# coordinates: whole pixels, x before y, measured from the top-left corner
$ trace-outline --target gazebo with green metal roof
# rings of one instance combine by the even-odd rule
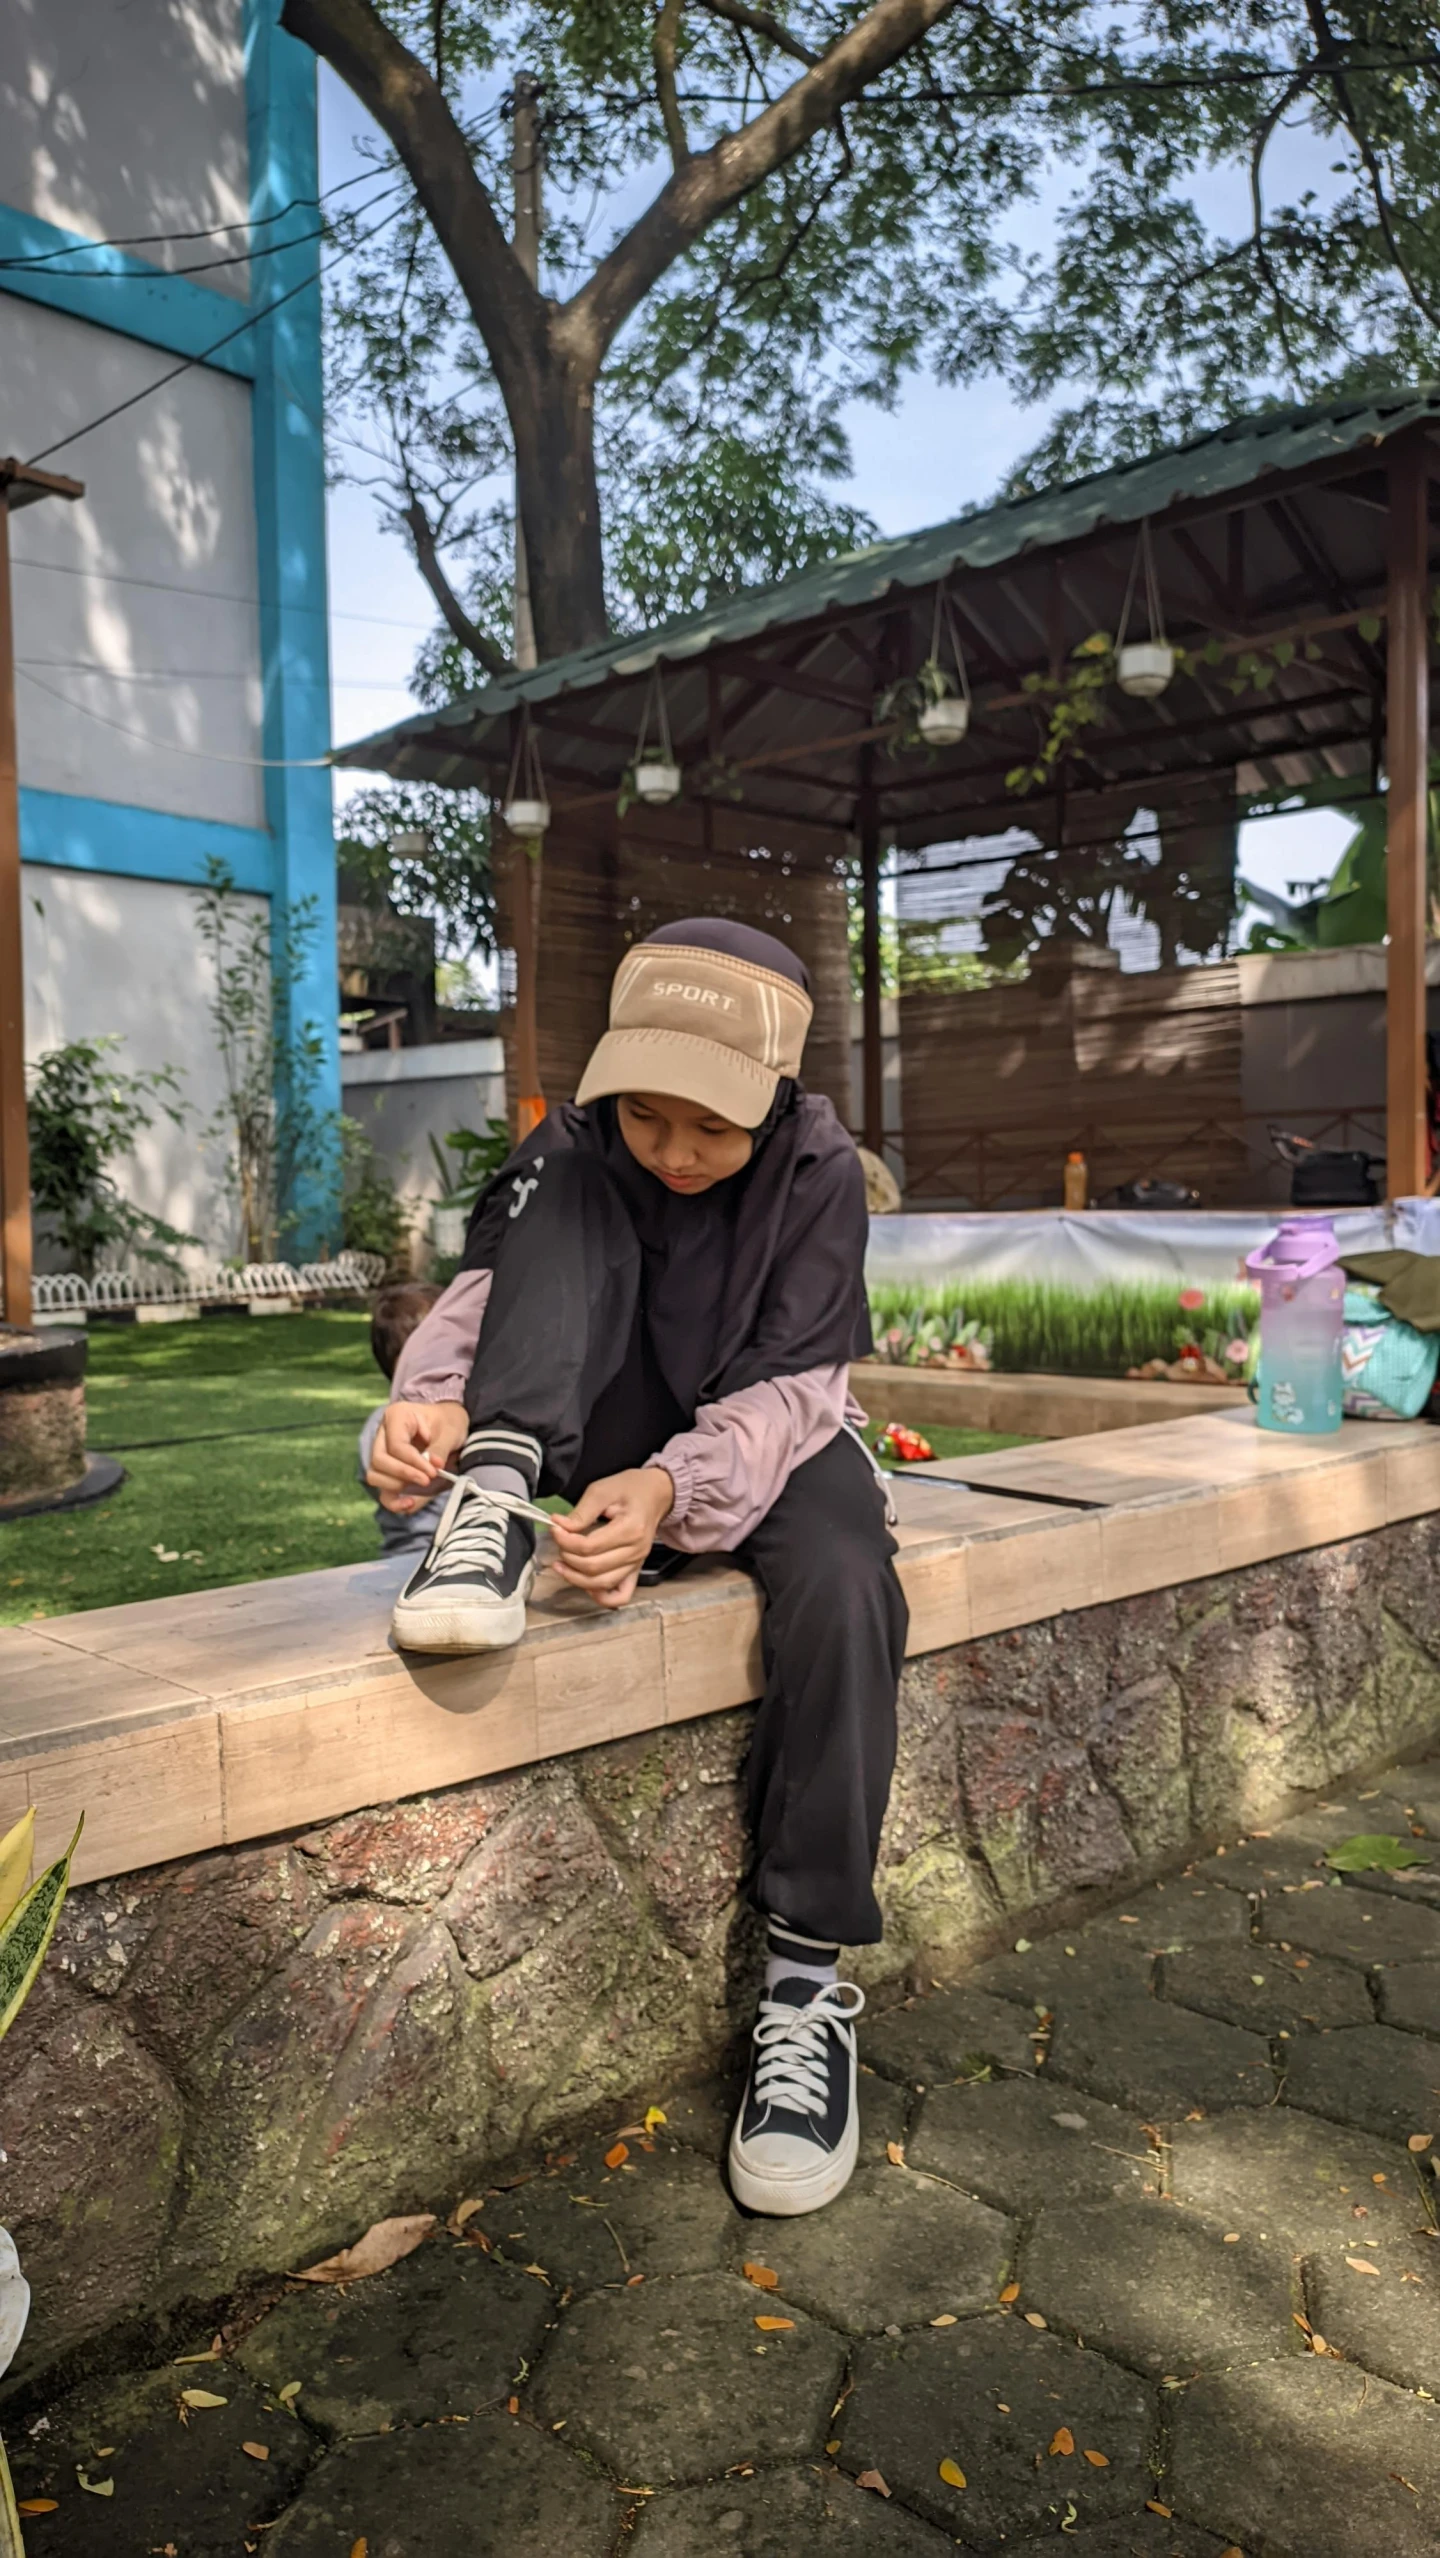
[[[605,980],[627,937],[666,902],[654,887],[668,856],[677,866],[675,913],[694,911],[695,861],[765,856],[791,868],[858,851],[865,890],[864,1138],[877,1147],[881,1133],[878,887],[882,841],[907,850],[1023,825],[1062,858],[1081,864],[1143,808],[1171,827],[1212,823],[1250,798],[1388,788],[1387,1131],[1391,1196],[1423,1191],[1428,1177],[1424,1054],[1431,480],[1440,464],[1440,384],[1258,414],[1145,460],[853,552],[681,620],[509,675],[335,752],[335,763],[489,793],[498,813],[533,755],[550,808],[541,921],[514,881],[535,882],[538,863],[512,864],[511,935],[517,949],[517,1037],[523,1039],[533,965],[559,1071],[598,1029]],[[1150,693],[1125,689],[1126,666],[1107,654],[1093,716],[1061,740],[1053,719],[1095,634],[1122,635],[1151,648]],[[661,729],[683,779],[672,808],[622,807],[639,746]],[[969,718],[950,718],[951,744],[920,735],[921,670],[938,660]],[[644,894],[625,881],[625,845],[645,852]],[[517,1064],[521,1094],[540,1090],[533,1052]],[[571,884],[551,913],[551,879]]]

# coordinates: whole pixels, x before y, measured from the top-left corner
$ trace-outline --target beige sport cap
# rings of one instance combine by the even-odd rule
[[[743,1128],[755,1128],[766,1116],[781,1078],[797,1076],[813,1009],[810,997],[792,979],[728,953],[674,942],[637,944],[619,965],[611,990],[609,1027],[589,1059],[575,1096],[579,1103],[633,1091],[672,1096],[705,1108]]]

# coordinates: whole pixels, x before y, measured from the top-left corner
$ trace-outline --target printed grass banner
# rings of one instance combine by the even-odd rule
[[[1184,1287],[1161,1281],[1110,1285],[1084,1290],[1057,1282],[980,1279],[911,1284],[872,1282],[869,1293],[877,1357],[902,1366],[990,1367],[993,1371],[1122,1377],[1151,1363],[1181,1364],[1187,1352],[1196,1353],[1198,1374],[1242,1382],[1251,1366],[1260,1299],[1254,1288],[1237,1284]]]

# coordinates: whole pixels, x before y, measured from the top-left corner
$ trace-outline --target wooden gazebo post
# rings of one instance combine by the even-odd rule
[[[857,815],[861,857],[862,917],[862,1142],[874,1155],[883,1156],[884,1134],[880,902],[880,836],[872,774],[873,750],[868,744],[861,749]]]
[[[1389,461],[1389,515],[1387,725],[1387,1190],[1391,1199],[1424,1193],[1428,1178],[1426,1107],[1426,975],[1429,681],[1428,666],[1428,511],[1429,461],[1426,437],[1420,432],[1396,442]]]
[[[0,1303],[6,1323],[26,1328],[32,1317],[32,1242],[27,1112],[24,1075],[24,997],[18,777],[15,708],[15,666],[10,577],[9,518],[20,508],[52,495],[74,501],[85,494],[81,482],[29,466],[11,457],[0,461]]]

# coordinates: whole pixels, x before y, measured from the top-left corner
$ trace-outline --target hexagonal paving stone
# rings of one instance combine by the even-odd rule
[[[1387,1832],[1406,1837],[1411,1821],[1399,1799],[1383,1791],[1366,1804],[1330,1795],[1290,1819],[1227,1846],[1224,1851],[1196,1865],[1195,1873],[1234,1890],[1251,1893],[1287,1883],[1301,1883],[1319,1872],[1328,1874],[1322,1863],[1326,1849],[1362,1832]]]
[[[286,2297],[244,2338],[236,2357],[256,2381],[272,2392],[295,2379],[302,2383],[300,2404],[307,2421],[330,2433],[362,2434],[476,2410],[507,2395],[523,2362],[533,2358],[554,2309],[555,2291],[515,2268],[491,2262],[478,2248],[438,2236],[391,2270],[343,2290],[309,2286]]]
[[[609,2558],[625,2506],[614,2490],[560,2445],[521,2420],[502,2415],[347,2444],[326,2457],[282,2523],[262,2544],[269,2558],[341,2558],[360,2542],[370,2558],[560,2558]]]
[[[1077,1941],[1077,1952],[1096,1944],[1128,1947],[1152,1954],[1243,1939],[1251,1932],[1248,1905],[1220,1881],[1181,1875],[1143,1887],[1113,1910],[1086,1923]]]
[[[1163,2375],[1303,2350],[1292,2312],[1301,2305],[1284,2252],[1267,2250],[1249,2238],[1227,2245],[1221,2231],[1163,2200],[1138,2198],[1094,2207],[1045,2212],[1020,2252],[1021,2305],[1039,2310],[1056,2326],[1143,2372]]]
[[[1403,2142],[1413,2134],[1440,2131],[1440,2053],[1424,2039],[1376,2024],[1312,2036],[1289,2047],[1284,2102]]]
[[[906,2151],[912,2166],[932,2169],[999,2209],[1028,2214],[1061,2199],[1102,2198],[1156,2184],[1158,2170],[1139,2122],[1094,2098],[1042,2081],[1013,2080],[927,2092]]]
[[[1247,1944],[1188,1951],[1163,1958],[1159,1989],[1164,1999],[1264,2036],[1286,2035],[1374,2021],[1364,1974],[1326,1958],[1281,1952],[1276,1947]]]
[[[246,2526],[272,2520],[290,2500],[316,2457],[316,2443],[295,2418],[266,2403],[263,2393],[228,2361],[170,2366],[150,2373],[88,2386],[50,2408],[45,2432],[7,2423],[6,2443],[18,2499],[55,2498],[57,2511],[23,2518],[28,2558],[142,2558],[171,2542],[189,2558],[229,2557],[242,2546]],[[192,2410],[186,2423],[177,2422],[181,2389],[201,2388],[225,2400],[222,2406]],[[79,2470],[98,2485],[113,2480],[113,2497],[100,2497],[78,2486]],[[265,2446],[264,2460],[243,2451],[246,2441]]]
[[[940,2314],[972,2314],[993,2305],[1007,2274],[1013,2242],[1012,2224],[996,2212],[924,2174],[889,2163],[860,2169],[845,2192],[825,2210],[800,2218],[750,2223],[744,2254],[776,2271],[783,2296],[851,2334],[877,2333],[889,2326],[916,2326]]]
[[[637,2558],[791,2558],[806,2545],[847,2558],[941,2558],[951,2543],[897,2504],[860,2489],[833,2468],[808,2467],[776,2470],[656,2497],[643,2505],[630,2544]]]
[[[1222,2116],[1198,2124],[1178,2123],[1172,2132],[1171,2183],[1176,2201],[1249,2238],[1278,2243],[1311,2259],[1321,2252],[1341,2260],[1363,2234],[1362,2253],[1409,2242],[1421,2210],[1414,2165],[1406,2152],[1373,2136],[1281,2107],[1255,2116]]]
[[[1315,2330],[1352,2360],[1394,2383],[1440,2396],[1440,2262],[1440,2246],[1421,2237],[1388,2249],[1370,2245],[1368,2223],[1359,2226],[1346,2258],[1334,2254],[1311,2265],[1306,2289]]]
[[[1093,1991],[1122,1973],[1144,1986],[1150,1978],[1153,1961],[1149,1945],[1127,1935],[1110,1941],[1090,1939],[1082,1929],[1070,1935],[1046,1938],[1024,1951],[995,1957],[980,1967],[971,1986],[975,1991],[1023,2005],[1032,2015],[1038,2010],[1054,2010],[1067,1999]]]
[[[877,2469],[897,2496],[968,2545],[990,2546],[997,2538],[1055,2531],[1072,2503],[1079,2522],[1138,2512],[1152,2490],[1146,2458],[1154,2413],[1152,2392],[1129,2373],[1002,2313],[897,2340],[872,2340],[858,2349],[855,2387],[836,2421],[843,2466],[855,2474]],[[939,2462],[954,2460],[967,2480],[963,2491],[940,2479]],[[1049,2447],[1062,2427],[1073,2435],[1074,2453],[1051,2453]],[[1104,2467],[1085,2461],[1086,2449],[1099,2453]]]
[[[1440,1967],[1430,1961],[1393,1967],[1377,1975],[1380,2016],[1384,2023],[1416,2033],[1440,2039]]]
[[[1340,2361],[1309,2356],[1201,2379],[1172,2397],[1172,2455],[1160,2498],[1252,2551],[1295,2553],[1295,2558],[1434,2558],[1440,2495],[1440,2418],[1435,2410]]]
[[[985,2064],[1030,2072],[1035,2064],[1033,2030],[1036,2020],[1007,2000],[963,1987],[926,1995],[882,2016],[865,2031],[866,2056],[874,2069],[895,2079],[926,2087],[976,2078]]]
[[[1044,2545],[1054,2558],[1062,2548],[1066,2558],[1223,2558],[1223,2543],[1218,2537],[1172,2517],[1167,2519],[1150,2512],[1145,2512],[1081,2529],[1065,2528],[1063,2540],[1046,2538]],[[1038,2550],[1040,2542],[1023,2543],[1024,2549]]]
[[[717,2164],[663,2139],[647,2150],[633,2139],[624,2144],[629,2156],[612,2171],[604,2163],[615,2141],[580,2144],[565,2167],[551,2167],[518,2188],[487,2198],[481,2224],[501,2255],[515,2265],[541,2264],[560,2288],[586,2289],[626,2281],[636,2272],[656,2276],[722,2266],[744,2226]]]
[[[776,2294],[762,2294],[738,2276],[702,2274],[625,2290],[594,2292],[567,2310],[532,2385],[533,2411],[547,2427],[565,2421],[568,2442],[590,2451],[627,2484],[657,2485],[704,2479],[740,2462],[796,2460],[818,2449],[836,2395],[844,2360],[840,2339]],[[794,2324],[782,2333],[757,2329],[757,2317],[789,2318]]]
[[[1259,1935],[1264,1942],[1283,1942],[1365,1968],[1440,1956],[1440,1912],[1402,1904],[1389,1896],[1327,1884],[1316,1890],[1285,1894],[1268,1893],[1262,1905]]]
[[[1049,2067],[1053,2075],[1148,2116],[1271,2104],[1275,2084],[1264,2040],[1207,2016],[1157,2000],[1131,1977],[1120,1974],[1058,2004]]]

